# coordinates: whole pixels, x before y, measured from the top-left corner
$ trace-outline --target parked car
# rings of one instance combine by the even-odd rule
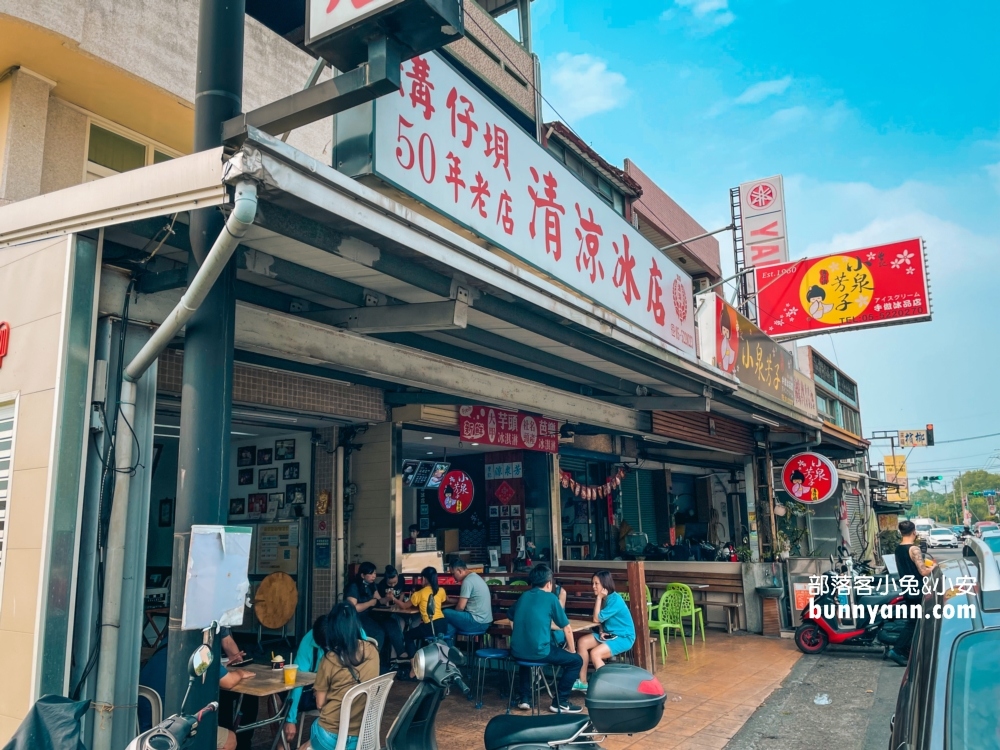
[[[954,532],[960,539],[964,533],[965,527],[961,525],[954,525],[949,528]]]
[[[987,531],[996,531],[1000,530],[1000,526],[996,522],[988,521],[982,521],[976,523],[973,528],[973,531],[977,537],[982,537],[983,533]]]
[[[995,555],[1000,555],[1000,530],[994,531],[988,530],[983,533],[982,540],[990,549]],[[970,537],[966,539],[962,554],[967,557],[975,557],[976,553],[974,547],[970,544],[970,540],[976,537]]]
[[[934,605],[951,605],[953,616],[918,618],[909,661],[903,677],[891,726],[890,750],[938,750],[942,748],[1000,748],[1000,682],[995,678],[1000,672],[1000,566],[998,556],[985,541],[975,540],[970,545],[977,557],[942,561],[931,573],[935,589],[923,597],[923,612],[932,614]],[[976,578],[980,583],[966,593],[954,584],[959,578]]]
[[[943,527],[937,527],[930,530],[927,535],[928,547],[932,548],[941,547],[952,547],[957,549],[959,546],[959,538],[951,529]]]

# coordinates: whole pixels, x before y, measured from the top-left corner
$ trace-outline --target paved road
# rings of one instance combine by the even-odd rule
[[[885,750],[889,741],[889,723],[894,710],[903,669],[883,657],[881,651],[831,647],[820,656],[802,656],[782,684],[754,714],[727,746],[727,750],[814,750],[818,747],[842,750]],[[939,561],[960,557],[962,551],[938,549],[931,554]]]
[[[893,713],[903,669],[883,658],[880,651],[832,648],[820,656],[802,656],[782,684],[754,714],[727,746],[726,750],[814,750],[818,747],[842,750],[883,750],[889,746],[889,721]]]

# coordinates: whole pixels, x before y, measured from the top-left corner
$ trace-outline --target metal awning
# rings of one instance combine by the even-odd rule
[[[738,381],[686,354],[668,348],[653,335],[484,246],[446,228],[274,138],[253,131],[241,150],[226,163],[218,150],[189,156],[33,199],[0,210],[0,244],[104,227],[104,262],[142,273],[134,313],[158,324],[187,280],[188,249],[184,211],[226,202],[226,182],[247,174],[260,182],[261,205],[256,224],[237,252],[240,315],[279,330],[305,331],[328,342],[358,344],[352,336],[373,339],[353,351],[455,363],[495,375],[499,391],[491,402],[530,407],[563,419],[638,435],[648,430],[649,413],[622,401],[636,395],[709,399],[714,410],[744,419],[756,412],[796,427],[812,427],[812,420],[794,410],[747,392],[737,392]],[[461,390],[442,380],[421,381],[391,368],[352,367],[331,343],[323,352],[276,338],[267,343],[256,339],[246,350],[349,372],[359,371],[432,394],[453,394],[456,399],[485,398],[484,390]],[[352,319],[366,316],[368,335],[347,333],[324,322],[345,320],[344,309]],[[400,331],[384,330],[386,318],[410,320]],[[524,396],[524,382],[538,387],[532,399]],[[507,385],[520,395],[505,398]],[[561,402],[558,412],[543,408]]]

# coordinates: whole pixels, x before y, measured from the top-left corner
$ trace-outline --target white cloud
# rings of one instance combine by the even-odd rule
[[[995,164],[987,165],[985,169],[993,184],[998,193],[1000,193],[1000,162]]]
[[[804,121],[809,117],[811,113],[808,107],[801,105],[776,110],[770,117],[769,121],[778,126],[782,126],[786,128],[796,126]]]
[[[572,54],[564,52],[558,54],[550,76],[550,98],[563,117],[574,123],[588,116],[614,109],[623,105],[630,95],[625,75],[609,70],[604,60],[587,54]]]
[[[695,19],[705,22],[711,26],[713,30],[727,26],[735,20],[735,16],[729,9],[727,0],[676,0],[676,6],[690,10]],[[661,15],[661,20],[670,20],[673,16],[673,8],[664,11]]]
[[[756,104],[772,96],[780,95],[785,93],[792,81],[792,76],[786,76],[779,79],[764,81],[751,85],[739,96],[735,99],[735,103],[739,105]]]

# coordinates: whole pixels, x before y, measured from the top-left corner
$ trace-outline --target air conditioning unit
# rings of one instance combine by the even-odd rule
[[[711,285],[711,280],[707,277],[698,277],[693,279],[694,292],[698,293],[706,291]]]

